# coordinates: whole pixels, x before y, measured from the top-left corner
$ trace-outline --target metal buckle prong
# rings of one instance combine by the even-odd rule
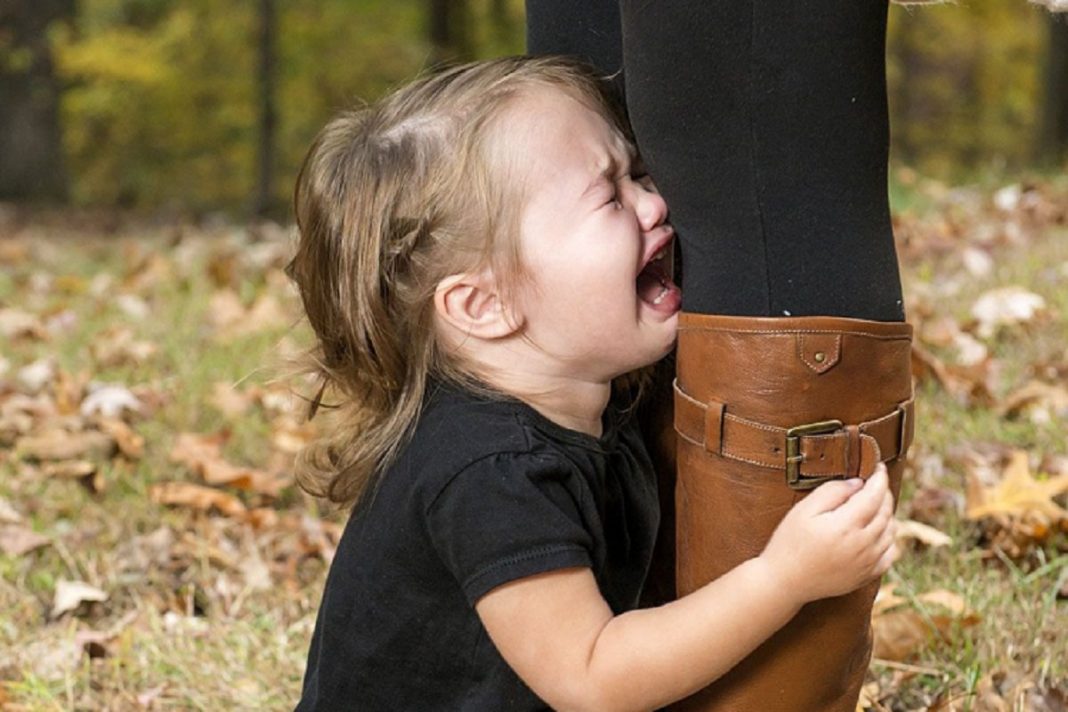
[[[801,453],[800,438],[806,436],[833,433],[843,428],[843,423],[838,420],[829,420],[795,426],[787,430],[785,437],[786,459],[786,478],[788,486],[795,490],[805,490],[812,489],[826,481],[838,478],[834,477],[802,477],[800,473],[800,466],[805,456]]]

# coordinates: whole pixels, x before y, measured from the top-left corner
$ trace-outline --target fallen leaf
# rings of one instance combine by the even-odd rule
[[[873,617],[880,615],[884,613],[908,602],[907,598],[897,595],[896,590],[897,584],[890,583],[882,585],[878,591],[874,601],[872,613]]]
[[[114,439],[107,434],[97,431],[71,432],[55,430],[38,435],[22,437],[16,441],[14,450],[17,457],[24,459],[42,461],[71,460],[87,457],[110,457],[116,450],[117,445]]]
[[[0,311],[0,335],[10,341],[14,341],[23,338],[41,340],[47,339],[48,333],[44,325],[36,315],[17,309],[3,307]]]
[[[962,617],[970,615],[964,600],[960,595],[945,589],[937,589],[937,590],[926,592],[917,596],[917,600],[927,604],[931,604],[940,606],[946,609],[958,617]]]
[[[34,550],[50,544],[50,539],[20,524],[0,524],[0,549],[5,555],[17,557],[22,556]]]
[[[251,406],[255,396],[246,392],[239,391],[227,382],[215,382],[212,387],[212,392],[208,399],[208,403],[217,409],[221,413],[230,418],[235,418],[246,413]]]
[[[85,460],[64,460],[66,461],[50,462],[42,466],[42,471],[46,476],[63,479],[80,479],[91,475],[96,472],[97,467],[93,462]]]
[[[113,439],[122,455],[129,459],[134,460],[140,459],[143,455],[145,442],[143,437],[135,432],[128,424],[121,420],[110,418],[104,418],[96,421],[97,427]]]
[[[99,415],[105,418],[120,418],[125,412],[140,413],[142,409],[140,401],[124,386],[116,384],[90,384],[90,393],[82,402],[80,408],[80,414],[84,417]]]
[[[912,346],[911,359],[911,370],[914,378],[921,381],[931,377],[945,390],[960,401],[966,403],[974,401],[984,403],[992,400],[990,381],[993,375],[992,370],[994,362],[990,359],[968,366],[959,365],[953,366],[948,365],[931,352],[915,341]]]
[[[21,368],[16,375],[16,381],[30,394],[38,393],[54,380],[56,371],[54,363],[49,359],[41,359]]]
[[[21,523],[23,519],[22,515],[14,508],[8,500],[0,497],[0,523],[9,524]]]
[[[963,616],[949,615],[924,615],[914,609],[898,609],[884,613],[872,619],[873,639],[873,656],[878,659],[899,662],[903,662],[911,658],[932,643],[949,643],[951,634],[955,626],[970,627],[978,623],[980,619],[973,614]]]
[[[1007,286],[988,291],[981,295],[973,305],[971,313],[978,323],[977,332],[983,338],[990,338],[999,327],[1009,326],[1030,321],[1046,307],[1045,300],[1039,295],[1018,286]]]
[[[992,273],[994,265],[994,261],[988,252],[979,248],[968,246],[961,252],[962,263],[971,276],[978,278],[982,278],[988,276]]]
[[[210,322],[222,338],[232,338],[286,325],[291,319],[281,307],[278,301],[271,294],[262,294],[246,309],[237,294],[228,288],[216,292],[210,300],[208,316]]]
[[[208,484],[229,486],[275,497],[292,483],[292,478],[286,475],[276,475],[254,468],[233,465],[222,458],[221,446],[225,439],[223,435],[206,435],[191,433],[180,433],[170,453],[170,459],[174,462],[184,465],[198,475]]]
[[[141,692],[136,697],[137,705],[143,708],[151,708],[157,700],[162,696],[166,688],[163,684]]]
[[[248,548],[248,554],[240,559],[238,566],[247,587],[254,591],[269,590],[273,585],[270,570],[255,545]]]
[[[45,476],[60,479],[69,479],[76,480],[88,490],[95,494],[103,492],[106,487],[106,481],[103,473],[93,462],[85,460],[70,460],[66,461],[50,462],[43,464],[41,471]]]
[[[873,656],[878,659],[899,662],[905,661],[921,650],[932,636],[933,630],[915,610],[894,610],[878,616],[872,620],[873,636]]]
[[[90,353],[99,368],[103,368],[124,365],[135,365],[143,363],[157,353],[156,345],[148,341],[135,339],[133,332],[127,327],[113,327],[97,335],[90,345]]]
[[[975,520],[995,514],[1003,514],[1020,516],[1031,513],[1039,513],[1054,521],[1068,517],[1068,513],[1053,501],[1053,497],[1068,491],[1068,474],[1037,481],[1031,474],[1026,451],[1015,451],[1003,473],[1001,481],[989,488],[980,485],[969,487],[966,515],[969,519]]]
[[[184,482],[166,482],[153,485],[150,489],[150,496],[153,501],[161,504],[191,507],[203,511],[217,510],[225,515],[233,517],[244,517],[246,510],[244,504],[234,496],[217,489]]]
[[[937,486],[925,486],[916,490],[907,502],[907,513],[910,518],[925,524],[933,525],[941,521],[947,512],[954,511],[963,512],[963,497],[960,492]]]
[[[276,420],[272,429],[271,443],[276,449],[287,454],[296,454],[303,450],[306,445],[315,439],[317,432],[316,424],[311,422],[297,423],[287,418]]]
[[[20,647],[18,654],[18,665],[29,669],[34,676],[44,680],[56,680],[64,678],[77,668],[82,659],[83,649],[74,639],[73,634],[67,630],[59,630],[51,628],[45,636]]]
[[[127,316],[138,320],[146,318],[151,314],[151,309],[147,302],[139,296],[131,294],[119,294],[115,299],[115,305]]]
[[[998,409],[999,415],[1010,418],[1025,414],[1035,423],[1048,423],[1054,418],[1068,417],[1068,389],[1061,385],[1044,383],[1036,380],[1032,380],[1006,397]]]
[[[67,612],[76,610],[84,602],[102,602],[108,600],[108,595],[105,591],[81,581],[61,580],[57,580],[51,617],[56,618]]]
[[[940,547],[952,544],[952,538],[932,526],[913,520],[898,520],[896,538],[900,540],[914,540],[931,547]]]

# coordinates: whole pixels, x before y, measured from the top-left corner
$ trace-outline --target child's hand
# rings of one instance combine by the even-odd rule
[[[887,572],[896,554],[895,543],[896,523],[893,516],[893,499],[885,466],[881,463],[866,484],[856,480],[828,482],[820,486],[790,510],[774,532],[761,557],[786,590],[795,593],[802,603],[821,598],[844,594]]]

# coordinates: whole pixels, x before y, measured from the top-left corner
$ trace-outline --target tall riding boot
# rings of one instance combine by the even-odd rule
[[[870,476],[879,461],[887,464],[894,496],[898,495],[905,454],[912,440],[913,408],[910,366],[911,325],[832,317],[770,318],[727,317],[686,313],[680,314],[674,423],[678,436],[678,478],[676,492],[678,595],[686,595],[761,552],[784,514],[811,489],[827,479]],[[671,709],[708,712],[854,712],[871,651],[870,612],[878,581],[847,595],[806,604],[796,617],[724,676]]]

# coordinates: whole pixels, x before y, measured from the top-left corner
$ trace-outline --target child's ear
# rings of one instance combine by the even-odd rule
[[[488,340],[509,336],[520,329],[521,325],[504,303],[493,274],[488,268],[477,272],[452,275],[439,282],[434,295],[435,308],[440,318],[464,334]]]

